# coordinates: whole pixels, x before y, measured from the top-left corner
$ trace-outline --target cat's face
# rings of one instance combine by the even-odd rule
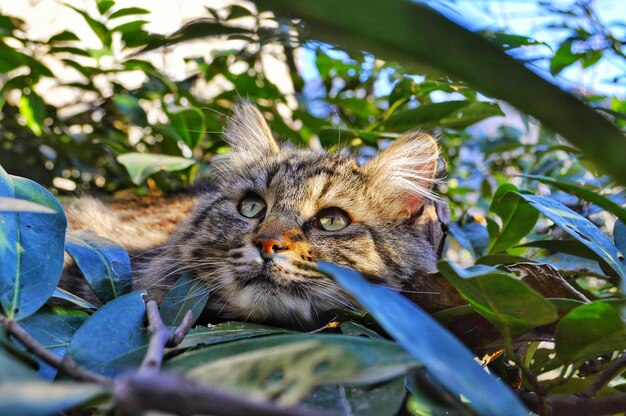
[[[332,262],[360,271],[371,280],[398,288],[413,275],[433,271],[435,259],[434,243],[424,213],[433,207],[428,202],[430,183],[436,171],[437,144],[425,134],[404,138],[361,168],[351,158],[343,155],[278,147],[257,110],[246,104],[239,106],[225,133],[234,150],[216,163],[215,189],[201,198],[192,216],[179,234],[181,256],[192,266],[195,273],[210,288],[212,306],[226,318],[269,322],[306,327],[319,321],[319,316],[330,309],[350,306],[353,301],[330,280],[313,270],[316,261]]]

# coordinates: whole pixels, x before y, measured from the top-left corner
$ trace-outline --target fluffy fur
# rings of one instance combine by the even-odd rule
[[[347,155],[278,146],[257,107],[244,103],[237,106],[224,135],[233,150],[229,153],[214,160],[215,173],[208,187],[195,196],[152,205],[153,212],[130,215],[120,207],[109,207],[93,200],[79,201],[67,207],[71,228],[90,228],[105,236],[119,241],[139,255],[135,264],[136,288],[146,288],[152,297],[159,299],[183,273],[191,272],[204,283],[211,293],[208,311],[223,318],[267,322],[290,326],[309,327],[317,325],[325,312],[333,308],[354,306],[353,300],[330,280],[311,269],[318,260],[336,263],[359,271],[371,280],[400,290],[409,278],[435,271],[436,251],[442,236],[437,217],[432,185],[435,180],[439,153],[436,141],[426,134],[413,132],[402,137],[362,167]],[[319,211],[335,206],[348,213],[351,223],[340,231],[326,231],[316,225]],[[246,218],[238,212],[240,200],[251,193],[258,194],[268,206],[260,218]],[[269,235],[281,241],[284,247],[272,260],[262,260],[255,240],[260,235]],[[173,218],[162,217],[169,212],[186,218],[175,228]],[[193,198],[195,206],[190,214],[185,214]]]

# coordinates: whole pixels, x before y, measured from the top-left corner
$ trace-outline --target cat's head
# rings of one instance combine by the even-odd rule
[[[215,160],[214,190],[201,197],[192,216],[178,234],[180,255],[212,292],[213,307],[225,317],[306,326],[318,321],[320,314],[331,309],[351,305],[352,300],[330,280],[311,270],[317,260],[339,264],[359,271],[371,280],[398,289],[413,276],[430,272],[435,269],[436,249],[440,237],[433,232],[434,210],[432,187],[436,175],[439,152],[437,142],[427,134],[412,132],[398,139],[388,148],[362,166],[357,165],[355,158],[341,154],[279,146],[261,114],[252,104],[242,103],[237,106],[225,131],[225,138],[232,148],[232,152]]]

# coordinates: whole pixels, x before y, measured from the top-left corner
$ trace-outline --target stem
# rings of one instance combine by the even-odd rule
[[[4,327],[7,332],[25,346],[27,350],[43,360],[43,361],[67,375],[77,380],[93,382],[105,385],[111,385],[112,381],[107,378],[81,367],[76,364],[72,358],[68,357],[61,358],[51,352],[42,345],[25,331],[18,323],[0,315],[0,324]]]
[[[615,360],[608,369],[603,372],[588,388],[588,389],[581,393],[581,397],[591,397],[595,395],[603,388],[612,380],[626,370],[626,354],[623,354]]]
[[[521,370],[525,378],[531,385],[537,396],[538,406],[540,410],[539,414],[549,415],[549,407],[545,396],[546,392],[539,382],[536,376],[526,365],[513,349],[511,342],[511,338],[509,333],[506,330],[503,334],[503,341],[505,350],[509,359],[515,363]]]

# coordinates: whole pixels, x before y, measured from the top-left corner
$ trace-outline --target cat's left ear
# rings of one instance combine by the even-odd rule
[[[437,180],[438,160],[440,155],[438,143],[431,135],[420,132],[410,132],[397,139],[387,148],[367,163],[363,168],[367,174],[371,190],[376,193],[376,199],[380,201],[401,216],[410,216],[419,210],[426,200],[432,200],[437,198],[432,189]]]
[[[244,101],[236,104],[233,109],[233,113],[230,118],[224,130],[224,137],[227,143],[231,145],[233,152],[253,157],[257,157],[279,152],[279,146],[275,140],[263,116],[256,106],[250,103]]]

